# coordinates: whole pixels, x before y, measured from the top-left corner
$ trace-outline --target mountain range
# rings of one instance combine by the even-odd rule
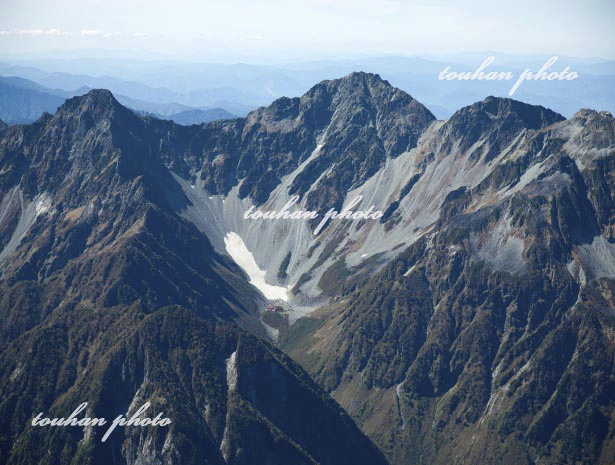
[[[375,74],[361,72],[317,84],[300,97],[282,98],[243,117],[187,127],[124,108],[108,90],[93,90],[65,101],[52,116],[49,112],[30,125],[0,126],[0,391],[0,456],[5,463],[326,464],[611,464],[615,455],[615,121],[611,113],[582,109],[567,119],[550,109],[490,96],[440,121],[416,99]],[[174,420],[169,428],[122,429],[102,444],[98,430],[29,427],[29,419],[41,411],[64,415],[85,400],[92,415],[113,417],[147,401]],[[379,220],[330,221],[316,237],[310,221],[244,219],[247,209],[279,210],[296,194],[303,208],[320,212],[347,207],[357,195],[384,214]]]
[[[60,89],[50,89],[29,80],[14,76],[12,77],[0,77],[0,117],[9,124],[26,124],[35,121],[44,113],[55,113],[58,108],[67,98],[85,94],[91,89],[85,85],[73,91],[67,91]],[[175,103],[158,103],[145,101],[122,95],[118,95],[119,100],[128,107],[136,111],[149,114],[162,119],[169,119],[183,125],[200,124],[209,122],[219,119],[231,119],[236,116],[220,108],[197,108]]]
[[[142,57],[124,58],[95,58],[96,52],[92,51],[92,58],[63,58],[58,56],[34,59],[23,58],[0,63],[0,75],[22,77],[47,87],[71,90],[85,86],[110,89],[122,104],[133,108],[141,109],[122,100],[121,96],[161,105],[172,103],[199,107],[222,108],[235,115],[244,116],[251,110],[268,104],[282,96],[301,96],[317,82],[348,74],[357,69],[380,74],[399,89],[409,92],[426,106],[437,118],[448,118],[458,109],[482,99],[487,95],[506,97],[516,78],[526,69],[536,72],[552,57],[547,55],[510,55],[492,51],[424,57],[384,56],[362,57],[335,60],[265,63],[240,63],[191,62],[162,58],[146,59]],[[609,60],[558,56],[550,70],[559,72],[566,67],[580,75],[578,79],[563,81],[526,81],[515,93],[514,98],[530,103],[548,107],[569,118],[582,107],[615,112],[615,61]],[[470,80],[439,80],[438,75],[447,67],[458,72],[473,72],[490,56],[496,58],[486,71],[508,71],[515,75],[515,79],[502,81]]]

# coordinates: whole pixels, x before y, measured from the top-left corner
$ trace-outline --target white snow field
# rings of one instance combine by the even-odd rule
[[[234,232],[229,232],[224,239],[226,250],[233,259],[248,275],[250,279],[250,283],[256,287],[267,299],[288,301],[287,289],[283,287],[267,284],[265,279],[266,271],[260,269],[257,264],[252,254],[248,249],[240,236]]]

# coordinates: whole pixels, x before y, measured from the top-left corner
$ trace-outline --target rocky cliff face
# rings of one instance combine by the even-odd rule
[[[349,458],[355,463],[387,463],[375,446],[359,431],[347,414],[292,361],[240,327],[265,335],[256,315],[260,298],[231,259],[215,253],[208,239],[192,224],[175,213],[190,202],[160,157],[161,142],[152,127],[182,131],[173,123],[141,118],[117,103],[108,91],[93,91],[83,97],[68,100],[54,116],[47,115],[31,126],[14,126],[2,133],[0,145],[1,187],[0,238],[3,250],[0,256],[0,355],[1,387],[0,462],[9,463],[242,464],[266,463],[337,464]],[[123,428],[102,443],[103,428],[44,428],[27,426],[38,411],[53,416],[66,416],[84,401],[89,402],[87,416],[113,419],[151,401],[151,411],[163,411],[173,422],[169,427]]]
[[[189,127],[134,114],[117,103],[107,91],[92,91],[29,126],[12,126],[0,133],[0,268],[2,369],[4,374],[2,418],[17,418],[2,425],[2,453],[16,463],[35,463],[43,452],[33,445],[49,443],[64,457],[103,457],[106,463],[191,463],[206,457],[214,463],[383,463],[383,458],[330,399],[293,362],[249,333],[270,337],[305,368],[325,391],[329,391],[393,463],[528,463],[610,463],[615,455],[615,124],[612,115],[583,109],[569,120],[544,108],[492,97],[458,111],[447,121],[437,121],[419,102],[372,74],[354,73],[342,79],[319,83],[301,98],[280,100],[243,118]],[[23,425],[35,410],[63,411],[83,396],[93,399],[96,409],[121,412],[149,396],[180,420],[169,431],[125,432],[106,447],[79,435],[51,436]],[[358,195],[385,215],[376,221],[331,221],[317,237],[309,221],[243,219],[250,206],[277,211],[294,195],[302,196],[298,207],[321,212],[346,206]],[[282,313],[261,312],[266,297],[283,298]],[[251,286],[230,255],[238,261],[264,296]],[[51,375],[44,375],[44,360],[49,360]],[[43,341],[58,340],[52,351]]]

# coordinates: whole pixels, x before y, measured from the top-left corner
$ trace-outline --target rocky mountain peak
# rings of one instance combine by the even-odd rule
[[[120,104],[109,90],[95,89],[82,96],[70,97],[53,115],[45,114],[31,126],[16,126],[15,131],[22,135],[18,143],[0,147],[0,162],[5,162],[10,168],[0,176],[0,186],[11,186],[23,175],[29,180],[21,189],[28,198],[44,191],[52,194],[57,200],[67,204],[78,204],[84,196],[111,197],[138,178],[141,184],[149,185],[152,192],[174,187],[164,163],[155,155],[161,146],[156,134],[148,131],[147,121]],[[155,120],[154,125],[166,129],[166,122]]]
[[[439,133],[446,146],[452,147],[451,141],[460,141],[457,145],[462,152],[469,149],[480,140],[489,141],[490,158],[501,149],[514,140],[522,131],[531,130],[537,131],[548,127],[565,119],[562,115],[541,106],[532,105],[511,99],[490,96],[485,99],[463,108],[454,113],[442,128]]]
[[[395,87],[387,80],[382,78],[379,74],[361,71],[354,71],[340,78],[324,82],[330,82],[342,89],[345,86],[367,86],[368,89],[377,89],[375,88],[399,90]]]
[[[103,89],[93,89],[83,95],[70,98],[63,105],[59,107],[57,114],[64,116],[64,115],[81,117],[86,115],[95,120],[107,119],[116,116],[120,116],[134,115],[134,113],[120,104],[109,90]]]
[[[388,112],[401,110],[412,111],[429,120],[436,118],[422,105],[405,92],[391,85],[388,81],[384,80],[377,74],[360,72],[353,72],[343,78],[327,81],[323,81],[310,89],[302,98],[302,102],[309,102],[321,96],[328,96],[333,106],[347,109],[348,104],[381,112]]]
[[[423,122],[429,122],[435,119],[429,110],[405,92],[396,88],[376,74],[359,71],[351,73],[339,79],[321,81],[306,92],[303,96],[294,98],[283,97],[276,100],[269,106],[255,111],[248,116],[248,122],[257,122],[278,121],[286,119],[299,119],[304,124],[324,124],[335,115],[345,124],[353,123],[352,116],[363,111],[375,118],[389,113],[398,112],[405,114],[412,114]]]
[[[571,123],[581,125],[583,128],[591,130],[604,129],[611,133],[611,139],[613,139],[612,129],[615,119],[611,113],[607,111],[599,111],[588,109],[581,109],[570,119]]]
[[[311,191],[308,204],[313,208],[340,206],[341,193],[359,185],[376,172],[388,158],[395,158],[415,147],[420,136],[435,119],[429,110],[406,93],[392,86],[375,74],[356,72],[339,79],[322,81],[299,98],[282,98],[249,114],[245,119],[214,123],[210,128],[211,138],[203,141],[204,146],[198,150],[198,162],[184,171],[201,171],[205,189],[211,193],[226,193],[241,181],[239,198],[249,197],[257,203],[264,203],[275,188],[282,183],[283,178],[303,164],[304,168],[290,183],[290,192],[301,196]],[[320,189],[313,189],[318,180]],[[326,170],[330,174],[321,177]]]
[[[582,167],[589,165],[594,160],[603,158],[613,153],[615,145],[615,119],[611,113],[606,111],[599,112],[594,110],[586,109],[581,109],[569,120],[561,127],[559,132],[562,137],[571,136],[567,146],[569,153],[579,162]]]
[[[462,116],[471,115],[479,118],[486,116],[490,119],[496,121],[513,120],[520,123],[524,128],[537,130],[566,119],[563,116],[542,106],[532,105],[512,99],[490,96],[485,99],[470,106],[462,109],[455,113],[451,119]]]

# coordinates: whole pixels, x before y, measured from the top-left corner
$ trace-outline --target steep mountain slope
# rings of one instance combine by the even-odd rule
[[[237,325],[264,334],[255,314],[260,298],[231,260],[216,253],[206,237],[176,212],[189,202],[160,158],[161,141],[155,135],[163,128],[181,132],[181,125],[140,117],[120,105],[108,91],[93,91],[65,102],[54,116],[46,115],[30,126],[12,126],[0,134],[0,274],[0,353],[1,387],[0,462],[19,464],[118,463],[315,464],[337,464],[347,459],[354,463],[385,464],[384,458],[348,417],[296,364]],[[80,402],[90,401],[89,411],[108,419],[135,409],[148,400],[173,420],[171,427],[118,430],[107,443],[100,442],[102,431],[85,428],[41,428],[27,426],[38,411],[67,416]]]
[[[416,157],[428,151],[430,163],[399,205],[397,227],[407,221],[420,227],[423,213],[415,205],[434,213],[434,223],[402,253],[372,277],[346,281],[347,298],[300,320],[282,336],[283,346],[321,382],[385,451],[393,463],[486,463],[500,464],[611,463],[615,454],[615,242],[615,123],[611,114],[582,110],[568,121],[544,109],[501,99],[490,98],[459,111],[418,145]]]
[[[300,367],[278,351],[233,325],[209,319],[179,308],[163,308],[151,313],[136,303],[130,307],[118,307],[96,310],[86,306],[55,317],[20,337],[0,354],[0,370],[2,377],[0,409],[2,413],[0,450],[3,463],[18,464],[46,463],[141,464],[312,464],[386,464],[381,455],[340,407],[323,393]],[[128,411],[132,413],[147,401],[152,403],[147,416],[153,417],[160,412],[173,421],[166,427],[124,427],[116,429],[105,442],[100,441],[108,427],[26,427],[33,416],[42,411],[52,417],[66,416],[84,401],[88,401],[88,417],[112,419]]]

